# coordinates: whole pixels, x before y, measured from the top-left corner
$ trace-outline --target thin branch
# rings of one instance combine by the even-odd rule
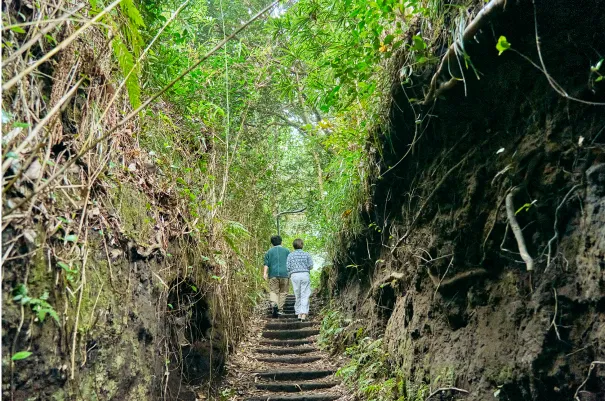
[[[439,289],[449,270],[453,263],[455,256],[452,256],[452,257],[444,273],[436,287],[433,296],[433,300],[434,300]]]
[[[36,194],[47,188],[51,183],[65,172],[70,167],[85,154],[96,146],[96,145],[110,137],[116,131],[123,126],[142,110],[172,87],[179,81],[210,57],[226,43],[233,38],[240,32],[265,13],[278,4],[278,0],[266,7],[241,26],[226,38],[221,41],[212,49],[190,67],[184,71],[172,81],[165,86],[158,92],[136,109],[130,113],[106,133],[95,140],[85,147],[77,154],[71,158],[54,174],[50,177],[31,194],[25,198],[13,208],[5,212],[3,216],[8,216],[29,201]]]
[[[7,59],[2,61],[5,66],[13,61],[19,56],[39,41],[42,37],[50,32],[63,22],[68,21],[70,17],[81,9],[85,4],[80,4],[72,10],[67,12],[54,23],[48,26],[42,30],[8,57]]]
[[[42,64],[47,61],[54,55],[68,46],[72,42],[83,32],[99,20],[106,14],[118,5],[123,0],[116,0],[99,13],[96,17],[89,21],[64,40],[38,60],[12,78],[2,86],[2,90],[6,91],[14,86],[17,82],[40,66]]]
[[[565,98],[581,103],[589,105],[605,106],[605,103],[601,102],[595,102],[587,101],[570,96],[552,77],[548,72],[545,65],[541,51],[540,42],[538,34],[537,11],[535,0],[532,0],[534,11],[534,18],[535,38],[537,51],[542,69],[544,74],[552,88],[560,95]]]
[[[71,354],[71,373],[70,378],[73,380],[75,377],[75,354],[77,342],[78,330],[79,318],[81,307],[84,289],[85,289],[86,277],[85,275],[86,271],[86,265],[88,257],[88,250],[87,243],[88,231],[85,231],[84,246],[85,247],[84,256],[81,273],[81,283],[79,291],[79,296],[76,311],[74,327],[73,332]]]
[[[450,60],[452,57],[456,57],[456,48],[459,40],[457,40],[449,47],[447,52],[443,58],[436,72],[432,77],[428,92],[422,104],[427,105],[438,97],[440,93],[451,88],[457,84],[458,80],[457,78],[453,78],[440,86],[439,88],[437,87],[440,76],[446,63],[449,65]],[[482,26],[486,24],[496,11],[501,11],[506,4],[506,0],[492,0],[481,9],[481,10],[464,31],[462,35],[462,40],[467,41],[472,39]]]
[[[73,95],[81,84],[85,78],[81,78],[57,103],[35,127],[30,133],[19,145],[13,152],[17,154],[21,153],[25,148],[36,136],[40,131],[48,122],[62,107]],[[2,164],[2,173],[4,174],[12,162],[13,158],[9,158]]]
[[[148,52],[152,46],[162,33],[168,26],[179,14],[182,10],[192,0],[185,0],[175,11],[172,15],[164,24],[149,43],[147,46],[133,65],[130,70],[125,76],[122,81],[105,108],[98,121],[99,122],[103,121],[103,120],[116,100],[118,98],[119,94],[126,84],[127,81],[132,74],[137,68]]]

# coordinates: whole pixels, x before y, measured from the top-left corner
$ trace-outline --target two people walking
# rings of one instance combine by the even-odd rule
[[[312,257],[307,253],[303,251],[304,244],[302,239],[298,238],[294,240],[293,245],[294,251],[290,252],[282,246],[282,238],[278,235],[271,237],[272,248],[265,254],[264,263],[264,278],[269,281],[270,294],[273,316],[278,317],[283,311],[285,301],[289,288],[289,281],[291,280],[295,296],[295,313],[300,320],[305,320],[309,312],[309,298],[311,293],[310,278],[310,271],[313,267]]]

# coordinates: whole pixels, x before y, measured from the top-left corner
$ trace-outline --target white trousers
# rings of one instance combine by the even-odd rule
[[[310,276],[308,272],[300,272],[298,273],[293,273],[290,278],[293,286],[295,297],[295,312],[297,315],[309,313],[309,299],[311,292],[310,280]]]

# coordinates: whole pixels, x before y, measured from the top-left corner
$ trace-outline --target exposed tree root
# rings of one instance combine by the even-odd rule
[[[457,39],[448,49],[439,66],[432,78],[428,92],[422,104],[427,105],[434,101],[440,94],[454,87],[459,82],[459,78],[453,77],[443,84],[438,87],[438,80],[446,65],[449,65],[452,58],[457,58],[457,51],[458,47],[463,45]],[[492,0],[482,9],[464,31],[462,37],[462,41],[467,41],[472,39],[475,35],[493,16],[497,12],[503,10],[507,0]]]
[[[586,384],[590,378],[592,372],[597,365],[605,365],[605,361],[593,361],[590,365],[586,378],[577,389],[574,395],[574,401],[580,401],[582,400],[578,396],[581,390]]]
[[[516,191],[516,189],[511,190],[506,197],[506,208],[508,220],[518,245],[519,250],[522,258],[526,264],[527,271],[533,271],[534,263],[533,258],[529,254],[525,242],[522,231],[517,221],[513,201],[513,197]]]
[[[438,276],[434,275],[429,271],[428,273],[433,283],[439,290],[444,288],[473,277],[476,277],[485,275],[489,272],[482,268],[477,268],[462,272],[461,272],[448,279],[439,278]]]
[[[555,217],[553,226],[554,231],[554,235],[548,242],[548,253],[546,270],[549,268],[552,260],[552,246],[553,242],[558,240],[558,231],[557,227],[558,223],[558,217],[559,211],[566,202],[569,197],[577,188],[582,185],[578,184],[573,186],[563,199],[556,209],[555,212]]]
[[[406,232],[397,242],[393,247],[391,251],[391,255],[411,233],[416,224],[424,210],[430,201],[437,191],[444,183],[447,179],[451,173],[461,166],[472,154],[474,154],[475,150],[473,150],[464,157],[454,166],[444,174],[442,178],[422,204],[411,223]]]
[[[425,400],[426,401],[430,400],[431,398],[440,393],[447,391],[454,391],[466,394],[470,392],[467,390],[455,387],[443,387],[445,388],[440,388],[432,392]]]

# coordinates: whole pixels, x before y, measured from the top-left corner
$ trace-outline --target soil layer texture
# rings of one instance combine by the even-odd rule
[[[460,66],[453,57],[435,81],[443,90],[428,104],[410,103],[410,99],[424,99],[419,83],[432,77],[416,77],[415,84],[394,82],[389,127],[381,133],[382,143],[367,145],[376,157],[372,196],[361,212],[366,228],[357,237],[343,236],[341,250],[332,269],[321,281],[329,288],[323,292],[337,301],[348,315],[363,319],[376,336],[382,336],[393,363],[414,383],[429,383],[446,373],[455,379],[455,386],[470,391],[465,400],[521,400],[605,400],[605,322],[605,112],[605,85],[595,84],[588,67],[603,57],[605,36],[596,34],[593,27],[605,27],[605,15],[593,11],[605,8],[605,1],[534,1],[502,1],[498,10],[481,22],[481,28],[458,49]],[[499,55],[495,44],[504,35],[513,48]],[[521,256],[520,241],[524,243],[534,266]],[[519,225],[520,237],[513,234],[511,214]],[[453,76],[458,78],[454,85],[445,85]]]

